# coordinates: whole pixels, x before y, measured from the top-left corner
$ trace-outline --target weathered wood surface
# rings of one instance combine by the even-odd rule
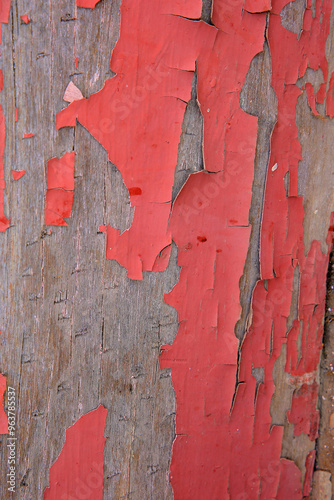
[[[108,409],[105,455],[104,499],[155,499],[172,498],[168,474],[174,431],[175,399],[169,372],[158,367],[159,345],[172,343],[178,327],[176,311],[164,303],[163,296],[177,282],[179,270],[174,247],[169,268],[163,273],[145,273],[142,282],[128,280],[125,268],[105,259],[105,236],[98,232],[98,225],[109,223],[122,230],[128,227],[132,217],[127,191],[117,170],[108,160],[106,152],[81,126],[56,132],[54,115],[65,106],[61,96],[71,79],[86,97],[102,88],[104,81],[112,76],[109,67],[110,55],[119,34],[120,0],[101,0],[94,10],[76,9],[74,0],[63,0],[50,4],[37,0],[28,3],[19,0],[13,3],[8,26],[3,25],[2,64],[5,88],[1,96],[7,127],[5,159],[6,190],[5,195],[5,213],[10,216],[12,225],[0,238],[2,265],[0,269],[0,321],[1,329],[0,372],[8,375],[8,384],[18,390],[17,447],[18,499],[40,499],[48,482],[49,468],[59,455],[65,439],[65,430],[83,414],[102,404]],[[245,333],[253,288],[259,276],[259,234],[270,138],[276,117],[276,99],[270,84],[270,55],[266,44],[263,52],[253,60],[242,94],[241,103],[243,110],[260,117],[251,213],[252,235],[244,275],[240,283],[242,312],[235,334],[241,339]],[[305,202],[305,243],[308,248],[312,239],[321,239],[324,248],[330,213],[333,208],[333,166],[334,123],[313,118],[305,98],[298,101],[298,123],[304,158],[300,165],[300,192]],[[76,153],[74,206],[68,228],[47,228],[43,225],[47,159],[74,149]],[[189,174],[202,168],[202,122],[196,99],[195,78],[193,94],[185,115],[173,193],[174,198]],[[290,405],[292,389],[285,380],[284,349],[275,369],[276,394],[272,402],[272,420],[285,428],[282,456],[294,459],[303,471],[306,454],[312,447],[308,437],[294,438],[284,412]],[[7,458],[6,437],[0,435],[0,498],[8,498],[5,480]],[[293,9],[286,9],[284,22],[294,30],[304,3],[298,1]],[[20,182],[12,182],[10,168],[25,169],[27,174]],[[328,57],[332,69],[334,60],[331,39],[328,44]],[[19,16],[28,13],[31,24],[22,24]],[[328,462],[318,459],[319,469],[329,470]],[[19,121],[14,123],[14,108],[19,107]],[[203,16],[207,21],[209,2],[205,2]],[[331,410],[330,405],[323,412],[324,423]],[[36,133],[32,139],[22,139],[27,132]],[[298,276],[296,272],[295,302],[297,297]],[[78,69],[74,65],[75,57],[79,58]],[[291,310],[291,323],[296,313]]]

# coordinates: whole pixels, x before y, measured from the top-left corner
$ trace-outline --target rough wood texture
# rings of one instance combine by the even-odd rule
[[[155,499],[172,498],[168,474],[174,431],[175,400],[169,372],[158,367],[159,345],[172,343],[178,327],[176,311],[164,303],[163,296],[177,281],[179,271],[174,247],[169,268],[163,273],[144,273],[143,282],[130,281],[117,263],[105,259],[105,237],[98,230],[98,225],[109,223],[123,231],[129,226],[132,217],[127,191],[117,170],[107,159],[107,154],[82,126],[55,132],[55,114],[65,106],[62,97],[70,78],[86,97],[102,88],[104,81],[112,76],[109,67],[110,55],[118,36],[120,0],[101,0],[94,10],[76,9],[74,0],[63,0],[50,4],[37,0],[28,3],[18,0],[13,2],[9,25],[3,26],[2,63],[5,87],[1,97],[6,119],[7,133],[5,157],[5,212],[13,224],[6,233],[0,235],[0,245],[3,263],[0,269],[0,326],[0,372],[8,375],[8,384],[18,391],[17,447],[17,499],[40,499],[48,481],[49,468],[59,455],[65,439],[65,430],[82,415],[102,404],[108,409],[105,452],[104,499]],[[276,99],[270,84],[270,56],[266,43],[263,50],[252,62],[242,94],[241,105],[245,111],[260,118],[251,211],[252,235],[243,277],[240,283],[242,314],[235,333],[241,340],[246,329],[254,285],[259,277],[258,247],[264,189],[271,134],[276,118]],[[300,192],[305,198],[305,243],[308,248],[312,239],[321,239],[324,248],[330,212],[333,208],[333,171],[332,167],[334,123],[312,117],[305,98],[301,97],[298,104],[298,123],[304,158],[300,165]],[[43,223],[47,160],[74,149],[76,153],[74,206],[68,228],[46,228]],[[196,101],[195,76],[192,97],[185,113],[173,194],[174,199],[190,172],[202,169],[202,120]],[[294,459],[302,470],[311,445],[308,438],[295,438],[284,414],[291,402],[291,390],[284,374],[284,349],[275,368],[276,392],[272,402],[272,422],[286,427],[282,456]],[[6,498],[5,478],[7,458],[6,437],[0,435],[0,497]],[[283,23],[294,30],[304,3],[297,0],[293,7],[285,9]],[[331,406],[322,407],[324,440],[332,445],[332,434],[326,431]],[[17,183],[10,179],[10,168],[25,169],[27,174]],[[325,458],[319,454],[318,468],[333,471]],[[204,2],[203,19],[209,21],[210,1]],[[326,357],[325,378],[334,376]],[[19,20],[25,12],[32,20],[27,26]],[[334,62],[330,39],[327,53],[332,67]],[[19,122],[14,121],[14,108],[19,107]],[[297,300],[298,271],[295,277],[295,304]],[[36,133],[32,139],[23,139],[24,133]],[[80,59],[76,70],[74,58]],[[295,313],[291,310],[291,324]]]

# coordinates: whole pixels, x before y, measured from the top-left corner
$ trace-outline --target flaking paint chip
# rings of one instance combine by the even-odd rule
[[[278,167],[278,165],[279,164],[275,163],[272,168],[272,172],[276,171]]]
[[[79,88],[75,86],[73,82],[71,80],[65,91],[63,98],[64,101],[71,103],[75,101],[83,99],[83,96]]]

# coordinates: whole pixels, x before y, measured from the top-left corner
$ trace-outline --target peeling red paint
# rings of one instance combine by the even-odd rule
[[[74,194],[74,175],[75,153],[67,153],[59,159],[55,158],[50,159],[47,163],[47,186],[45,216],[45,224],[47,225],[68,226],[64,219],[71,216]]]
[[[24,135],[24,139],[31,138],[35,136],[35,134],[31,132],[29,133],[25,133]]]
[[[195,61],[203,50],[210,53],[218,30],[202,22],[193,22],[178,16],[198,18],[201,14],[202,2],[198,0],[183,2],[176,0],[155,3],[153,9],[150,0],[137,3],[124,0],[121,9],[121,25],[120,36],[112,55],[110,68],[118,75],[106,81],[103,89],[89,98],[73,103],[57,115],[57,128],[75,125],[78,119],[105,148],[111,160],[120,171],[130,194],[131,205],[135,207],[133,225],[122,234],[115,228],[107,225],[107,258],[115,259],[128,270],[128,276],[134,279],[142,279],[142,271],[152,271],[159,253],[171,244],[171,235],[167,228],[171,206],[171,197],[181,129],[186,103],[190,98]],[[163,263],[168,265],[168,258]]]
[[[76,500],[83,497],[87,500],[102,500],[103,496],[103,478],[104,450],[105,442],[104,431],[107,414],[107,409],[100,405],[98,408],[84,415],[72,426],[66,430],[66,439],[62,450],[58,458],[50,469],[49,478],[49,487],[44,491],[43,500],[58,500],[65,498],[68,500]]]
[[[57,128],[76,125],[76,119],[103,145],[121,173],[135,210],[132,226],[123,233],[107,225],[99,226],[107,235],[107,255],[127,268],[129,278],[142,279],[142,271],[161,271],[166,268],[173,238],[179,249],[178,260],[181,270],[179,282],[166,297],[166,302],[178,310],[180,326],[173,346],[162,346],[161,367],[170,368],[177,401],[176,430],[170,476],[175,499],[200,498],[249,500],[255,498],[300,499],[309,493],[314,452],[307,457],[304,486],[301,481],[301,472],[294,462],[281,457],[283,427],[271,424],[270,404],[274,392],[273,369],[283,345],[287,344],[286,370],[296,385],[287,419],[294,424],[295,435],[306,434],[314,441],[318,433],[317,384],[314,378],[321,350],[326,275],[328,255],[322,254],[319,242],[313,242],[306,256],[303,241],[303,199],[298,194],[298,166],[302,156],[295,116],[297,100],[301,93],[296,81],[305,75],[307,67],[322,71],[325,82],[315,94],[312,83],[306,82],[305,90],[312,112],[317,115],[316,104],[325,100],[328,70],[325,48],[328,35],[332,0],[316,0],[314,18],[309,1],[305,10],[303,30],[299,38],[281,25],[280,13],[289,0],[244,0],[213,0],[212,26],[180,17],[200,18],[202,2],[173,0],[154,4],[144,1],[139,5],[124,0],[122,4],[121,33],[111,59],[111,68],[117,75],[106,82],[103,89],[89,98],[73,102],[57,116]],[[252,323],[240,347],[233,330],[240,316],[239,286],[248,248],[250,229],[248,217],[251,198],[258,119],[240,110],[240,92],[253,57],[262,50],[267,17],[269,11],[268,37],[272,66],[272,86],[278,99],[278,116],[272,137],[262,221],[260,257],[261,277],[254,290],[252,305]],[[183,113],[190,94],[196,60],[198,73],[198,99],[204,120],[204,171],[191,175],[171,208],[171,194]],[[290,314],[294,271],[298,265],[300,276],[298,318],[287,333],[287,319]],[[333,115],[333,83],[331,77],[326,103],[327,115]],[[255,379],[253,369],[263,370],[263,382]],[[328,237],[329,248],[334,238],[331,226]],[[301,353],[297,352],[297,337],[301,335]],[[287,174],[289,183],[287,194],[284,179]]]
[[[250,206],[257,132],[257,119],[240,110],[240,93],[252,58],[263,49],[266,14],[241,14],[244,2],[229,2],[215,1],[213,5],[212,21],[219,29],[212,52],[198,59],[198,98],[204,119],[204,162],[206,171],[191,175],[174,203],[170,224],[173,239],[179,248],[178,263],[181,267],[180,281],[166,297],[166,302],[178,310],[180,326],[173,346],[162,346],[161,367],[172,369],[172,379],[177,398],[176,433],[173,449],[170,478],[176,499],[191,498],[239,498],[233,490],[243,474],[248,479],[254,470],[239,456],[234,464],[234,426],[229,423],[234,393],[238,358],[238,341],[234,333],[234,327],[240,316],[239,285],[248,248],[250,231],[248,216]],[[245,484],[239,493],[249,492],[250,486]],[[253,403],[249,410],[246,401],[244,411],[251,411]]]
[[[213,3],[213,22],[232,35],[229,59],[223,50],[224,62],[218,63],[219,71],[210,63],[217,76],[211,75],[207,83],[203,77],[201,57],[198,61],[198,94],[204,119],[204,148],[205,168],[210,171],[220,171],[225,150],[222,192],[212,180],[209,190],[207,185],[212,174],[200,173],[191,176],[174,204],[170,225],[173,237],[179,248],[180,280],[166,300],[179,311],[180,328],[172,346],[162,346],[161,367],[172,367],[172,377],[177,399],[176,431],[171,468],[171,477],[175,498],[257,498],[302,499],[301,472],[293,462],[281,458],[282,428],[271,424],[270,403],[275,389],[272,372],[287,334],[286,323],[290,312],[293,274],[297,263],[301,274],[300,285],[299,318],[308,334],[302,341],[301,359],[291,374],[304,375],[317,369],[321,348],[326,276],[328,256],[321,253],[319,242],[314,242],[305,258],[303,240],[303,205],[297,191],[298,169],[301,152],[295,118],[297,99],[301,92],[296,83],[308,66],[315,69],[321,68],[326,81],[327,69],[325,45],[328,34],[331,2],[323,2],[322,15],[318,1],[314,20],[306,10],[303,35],[299,38],[282,27],[279,14],[287,1],[274,0],[270,18],[268,34],[272,60],[272,84],[278,98],[278,119],[272,137],[261,234],[261,275],[269,282],[260,281],[254,290],[252,325],[241,346],[237,389],[234,395],[238,345],[233,331],[239,315],[238,285],[248,245],[248,228],[232,227],[248,225],[249,183],[246,173],[252,177],[252,166],[243,162],[240,131],[245,130],[247,139],[256,133],[256,124],[241,125],[237,118],[241,113],[236,92],[236,108],[230,112],[236,122],[225,118],[221,110],[230,103],[230,93],[237,88],[232,79],[224,80],[221,68],[230,61],[241,59],[231,51],[238,50],[235,30],[240,18],[235,1],[230,12],[225,3]],[[295,425],[295,434],[305,433],[314,440],[318,430],[317,384],[303,386],[295,391],[288,417]],[[210,104],[203,105],[210,86],[215,89],[220,79],[234,86],[216,97],[210,88]],[[264,382],[258,384],[251,370],[257,367],[264,370]],[[297,360],[297,345],[295,336],[288,353],[289,360]],[[250,58],[239,66],[247,70],[253,55],[241,45],[244,57]],[[289,197],[285,193],[284,177],[289,170]],[[250,140],[246,149],[252,163],[254,155]],[[331,249],[333,238],[332,228],[329,233],[328,244]],[[211,121],[215,124],[210,127],[210,110],[217,110]],[[238,81],[242,84],[245,74],[238,73]],[[202,246],[199,240],[204,234],[207,241]],[[313,97],[313,88],[307,84],[306,89]],[[227,157],[235,147],[235,156]],[[255,37],[253,16],[251,26]],[[247,32],[241,35],[248,41]]]
[[[14,180],[18,180],[24,176],[25,174],[25,170],[12,170],[12,176]]]
[[[79,62],[79,58],[77,57],[75,57],[75,69],[79,68],[78,67]]]
[[[17,122],[19,117],[19,109],[17,108],[15,108],[15,122]]]
[[[8,432],[8,418],[6,413],[5,412],[3,404],[4,394],[6,390],[6,377],[0,373],[0,434],[7,434]]]

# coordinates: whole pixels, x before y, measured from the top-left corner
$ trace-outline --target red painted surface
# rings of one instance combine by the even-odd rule
[[[24,135],[24,139],[31,138],[35,136],[35,134],[31,132],[29,133],[25,133]]]
[[[93,9],[100,0],[77,0],[76,2],[78,7],[88,8]]]
[[[75,59],[75,69],[79,68],[78,67],[79,62],[79,58],[77,56]]]
[[[19,114],[19,109],[17,108],[15,108],[15,122],[19,121],[18,120]]]
[[[215,41],[217,30],[201,22],[193,22],[173,14],[196,18],[200,17],[202,4],[200,0],[181,2],[175,0],[153,3],[148,0],[137,2],[124,0],[121,9],[121,24],[120,37],[112,54],[110,68],[117,74],[114,78],[107,80],[102,90],[86,99],[71,104],[57,116],[57,128],[76,125],[76,118],[107,150],[110,159],[118,168],[129,191],[131,203],[135,208],[133,223],[129,229],[122,234],[115,228],[107,225],[107,258],[115,259],[128,270],[128,276],[134,279],[142,279],[142,271],[151,271],[161,251],[172,243],[168,223],[171,206],[171,197],[181,129],[186,103],[190,98],[195,62],[201,52],[210,52]],[[164,265],[169,263],[165,258]],[[162,263],[159,269],[163,270]]]
[[[24,176],[25,174],[25,170],[12,170],[12,176],[14,180],[18,180]]]
[[[198,94],[204,119],[204,156],[206,169],[212,171],[222,170],[223,152],[225,162],[221,180],[227,184],[219,189],[206,173],[192,174],[174,205],[170,224],[172,236],[179,247],[180,282],[167,297],[167,302],[178,309],[180,325],[174,345],[162,347],[161,367],[172,367],[172,377],[177,399],[176,431],[171,468],[171,477],[175,498],[298,499],[302,498],[301,472],[293,462],[281,458],[282,427],[271,426],[270,403],[274,391],[273,368],[283,346],[289,339],[286,324],[290,312],[293,274],[297,264],[301,274],[298,322],[294,324],[293,333],[303,322],[304,330],[299,363],[289,374],[303,376],[317,369],[321,347],[328,255],[321,254],[320,243],[314,241],[306,257],[303,242],[303,203],[297,192],[298,168],[301,152],[295,120],[297,98],[301,92],[296,85],[297,79],[304,74],[307,66],[316,69],[321,68],[326,79],[328,75],[325,45],[329,30],[331,2],[323,2],[322,11],[317,1],[315,18],[306,10],[304,30],[300,39],[282,27],[279,14],[287,1],[273,0],[268,33],[272,63],[272,84],[278,98],[278,120],[272,137],[261,234],[261,275],[269,282],[260,281],[254,290],[253,303],[253,322],[241,346],[238,374],[236,370],[238,349],[234,328],[239,316],[239,278],[242,272],[248,243],[248,227],[248,217],[250,180],[246,176],[252,174],[253,149],[251,139],[256,132],[256,124],[240,124],[236,118],[239,114],[237,93],[235,110],[230,103],[236,86],[229,66],[228,78],[224,77],[222,68],[241,57],[232,52],[238,49],[237,27],[240,16],[235,1],[231,10],[222,2],[214,2],[213,21],[217,27],[222,27],[228,50],[220,49],[216,38],[217,68],[210,61],[209,68],[216,73],[205,81],[201,58],[198,59]],[[315,383],[296,387],[288,417],[295,425],[295,434],[306,433],[313,441],[317,435],[318,417],[316,406],[318,387]],[[252,56],[241,43],[244,60],[238,67],[237,81],[242,84]],[[288,359],[297,360],[297,342],[289,342]],[[258,386],[252,372],[253,367],[263,369],[264,379]],[[232,86],[214,95],[217,83],[223,86],[227,82]],[[252,18],[250,31],[256,41],[255,22],[261,15]],[[285,193],[284,176],[289,171],[289,197]],[[227,120],[222,111],[225,105],[235,120]],[[333,236],[331,227],[327,244],[332,248]],[[306,88],[310,99],[314,89],[307,83]],[[246,143],[242,148],[242,131],[245,131]],[[242,35],[251,47],[246,32],[241,30]],[[320,92],[313,100],[314,113],[316,99],[320,102]],[[197,237],[204,234],[207,240],[203,243]],[[212,108],[217,112],[209,123]],[[247,150],[247,158],[244,162],[241,153]],[[219,54],[224,54],[219,65]],[[233,36],[228,40],[226,32]],[[238,384],[235,392],[236,375]]]
[[[72,426],[66,432],[66,438],[64,446],[58,458],[51,468],[49,475],[49,487],[44,491],[43,500],[76,500],[80,499],[91,500],[102,500],[103,496],[103,478],[104,450],[105,442],[104,431],[107,413],[107,409],[101,405],[96,409],[84,415]]]
[[[8,418],[6,413],[5,413],[3,404],[4,394],[6,390],[6,377],[1,374],[0,375],[0,434],[7,434],[8,432]]]
[[[75,153],[67,153],[59,159],[55,158],[50,159],[47,163],[47,188],[45,214],[45,224],[47,225],[68,226],[64,219],[71,216],[74,194],[74,175]]]
[[[27,14],[23,14],[25,15],[20,16],[20,19],[24,22],[22,23],[28,24],[30,21],[30,19]]]
[[[318,115],[316,104],[326,101],[327,115],[333,115],[333,83],[331,78],[326,98],[328,71],[325,46],[328,35],[332,0],[316,0],[314,17],[309,2],[305,12],[303,30],[299,39],[281,25],[280,12],[288,1],[214,0],[211,26],[184,18],[200,18],[202,4],[198,1],[137,2],[123,0],[120,38],[112,54],[111,68],[117,76],[107,81],[103,89],[89,98],[74,102],[57,116],[57,128],[76,125],[76,119],[103,145],[121,173],[135,210],[132,226],[122,234],[110,226],[99,227],[107,233],[107,255],[126,267],[130,278],[141,279],[143,271],[161,271],[167,266],[172,238],[179,248],[178,260],[181,270],[179,282],[165,300],[178,310],[180,325],[173,346],[162,346],[161,367],[170,367],[177,400],[176,429],[170,476],[175,499],[300,499],[309,493],[314,452],[306,458],[306,477],[302,486],[300,471],[294,462],[281,457],[283,427],[271,424],[270,404],[274,392],[273,369],[283,345],[287,344],[286,370],[294,387],[291,409],[286,413],[296,435],[307,434],[312,441],[318,433],[317,386],[315,379],[321,348],[328,255],[322,254],[319,242],[314,241],[306,255],[303,240],[303,199],[298,194],[298,169],[301,153],[296,122],[297,99],[302,94],[296,83],[308,68],[322,71],[325,82],[316,93],[310,83],[306,81],[305,90],[313,114]],[[268,36],[272,68],[272,85],[278,100],[277,122],[272,135],[262,221],[260,257],[261,277],[254,290],[252,306],[252,323],[240,347],[233,331],[240,315],[239,286],[248,248],[250,229],[248,218],[250,205],[258,119],[240,110],[240,92],[253,57],[262,50],[269,9]],[[171,193],[183,115],[190,93],[195,60],[198,74],[198,98],[204,121],[204,157],[205,171],[191,175],[171,207]],[[287,332],[287,319],[290,313],[294,273],[297,266],[300,274],[298,318]],[[256,382],[254,368],[263,372],[263,381]],[[332,226],[327,237],[330,249],[333,241]],[[297,337],[301,337],[301,353],[297,349]],[[286,193],[284,178],[288,174],[288,189]]]

